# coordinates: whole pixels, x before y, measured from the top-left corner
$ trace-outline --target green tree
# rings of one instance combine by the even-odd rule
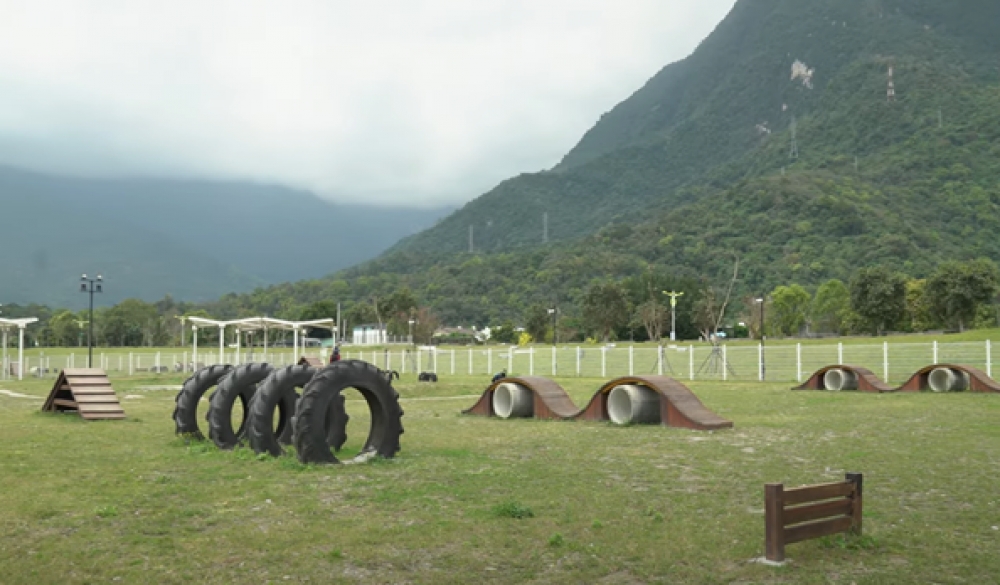
[[[639,305],[636,310],[636,318],[642,325],[645,329],[649,340],[658,342],[663,336],[663,331],[664,327],[670,318],[669,313],[669,309],[654,298]]]
[[[813,324],[817,331],[844,334],[851,307],[850,293],[846,285],[840,279],[831,279],[820,285],[814,298],[811,311]]]
[[[895,326],[904,318],[906,310],[906,289],[907,277],[884,266],[862,268],[857,271],[851,281],[850,288],[852,309],[861,318],[872,332],[878,335]]]
[[[948,262],[941,264],[931,278],[927,281],[925,293],[933,313],[949,326],[964,330],[965,326],[973,322],[980,306],[990,302],[997,293],[1000,276],[996,265],[988,259],[978,259],[967,262]]]
[[[938,322],[933,312],[926,290],[927,281],[923,279],[911,279],[906,286],[906,318],[910,331],[926,331],[937,326]]]
[[[512,343],[515,341],[516,337],[515,327],[512,321],[506,320],[498,326],[491,329],[491,340],[492,340],[498,343]]]
[[[806,324],[812,297],[804,288],[797,284],[793,284],[789,286],[777,286],[771,294],[771,305],[773,320],[778,330],[782,335],[789,336],[797,335]]]
[[[535,341],[545,341],[550,327],[550,316],[546,307],[542,305],[533,305],[527,312],[525,323],[525,330]]]
[[[583,310],[584,316],[593,328],[598,331],[603,341],[608,342],[612,330],[627,323],[630,313],[628,300],[624,288],[617,283],[610,282],[592,284],[585,295],[583,303]]]

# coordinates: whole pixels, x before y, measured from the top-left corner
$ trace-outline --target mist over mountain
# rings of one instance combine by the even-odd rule
[[[131,296],[153,301],[167,294],[187,301],[204,301],[226,293],[298,279],[319,277],[372,258],[404,236],[426,228],[450,210],[446,208],[426,209],[333,204],[308,192],[277,186],[248,183],[147,179],[86,179],[50,176],[0,166],[0,300],[9,302],[78,306],[81,301],[76,291],[79,274],[101,272],[108,282],[99,302],[106,305]]]
[[[829,278],[848,279],[857,267],[888,263],[916,277],[926,276],[938,262],[986,256],[1000,261],[1000,242],[993,236],[1000,228],[1000,34],[1000,3],[984,0],[742,0],[688,58],[667,66],[603,117],[554,168],[508,179],[425,231],[403,240],[380,258],[322,280],[287,285],[232,300],[233,306],[248,307],[286,297],[300,303],[322,298],[368,299],[406,286],[449,322],[489,322],[504,316],[520,316],[531,304],[578,303],[585,287],[595,280],[632,276],[648,271],[709,283],[728,278],[735,256],[742,259],[741,291],[761,291],[794,281],[811,287]]]

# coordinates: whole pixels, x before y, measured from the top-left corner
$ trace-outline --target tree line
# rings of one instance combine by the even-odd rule
[[[582,292],[577,303],[534,303],[522,309],[520,317],[470,324],[491,329],[491,340],[500,343],[536,342],[641,341],[668,339],[672,322],[667,291],[683,291],[674,313],[677,339],[702,339],[721,334],[738,337],[871,334],[994,327],[998,324],[997,294],[1000,290],[1000,271],[990,259],[943,262],[928,278],[916,279],[885,265],[858,269],[847,283],[833,278],[812,290],[799,284],[780,285],[767,293],[752,294],[745,291],[730,299],[729,291],[696,279],[675,277],[650,269],[639,275],[613,280],[595,280]],[[263,315],[259,307],[245,307],[220,313],[217,306],[179,302],[168,296],[154,303],[129,298],[111,307],[94,309],[94,341],[97,346],[156,347],[178,345],[191,334],[184,326],[184,317],[195,316],[228,319]],[[413,336],[416,343],[433,343],[441,321],[433,310],[406,287],[387,295],[341,303],[342,317],[348,332],[354,325],[379,324],[395,337]],[[33,305],[4,305],[2,315],[9,318],[36,316],[41,321],[26,331],[28,344],[42,346],[85,347],[90,324],[88,312]],[[336,317],[337,302],[328,298],[317,301],[285,305],[270,316],[292,320],[306,320]],[[199,337],[205,344],[219,341],[215,328],[200,329]]]

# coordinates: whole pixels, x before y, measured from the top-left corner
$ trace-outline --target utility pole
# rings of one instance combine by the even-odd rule
[[[684,295],[684,292],[667,291],[663,291],[664,294],[670,297],[671,317],[671,322],[670,341],[676,341],[676,321],[675,317],[677,301],[678,298]]]

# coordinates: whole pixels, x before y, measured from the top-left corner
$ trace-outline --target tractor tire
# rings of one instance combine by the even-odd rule
[[[403,432],[402,420],[403,412],[399,405],[398,394],[377,367],[359,360],[341,360],[319,371],[305,387],[297,408],[293,436],[298,458],[303,463],[335,464],[340,462],[332,453],[328,444],[326,423],[331,403],[343,398],[342,391],[346,388],[355,388],[363,395],[372,414],[370,431],[359,459],[375,454],[390,459],[400,450],[400,436]]]
[[[308,365],[293,365],[281,369],[275,370],[260,384],[249,405],[249,419],[246,426],[246,437],[250,447],[258,454],[266,452],[276,457],[282,454],[281,444],[290,444],[292,421],[298,398],[296,389],[305,386],[316,373],[316,369]],[[278,413],[278,422],[277,429],[272,425],[276,408]]]
[[[204,436],[199,428],[197,416],[197,408],[202,397],[209,389],[215,386],[232,371],[232,367],[228,365],[214,365],[199,370],[186,380],[175,399],[175,409],[172,416],[176,426],[176,434],[183,435],[199,440],[205,440]]]
[[[209,426],[209,438],[221,449],[232,449],[238,444],[247,424],[249,411],[248,406],[257,389],[257,384],[269,376],[274,369],[267,363],[250,363],[237,366],[231,374],[220,382],[218,388],[211,398],[207,418]],[[238,429],[234,430],[232,424],[232,409],[238,398],[243,404],[243,417]]]

